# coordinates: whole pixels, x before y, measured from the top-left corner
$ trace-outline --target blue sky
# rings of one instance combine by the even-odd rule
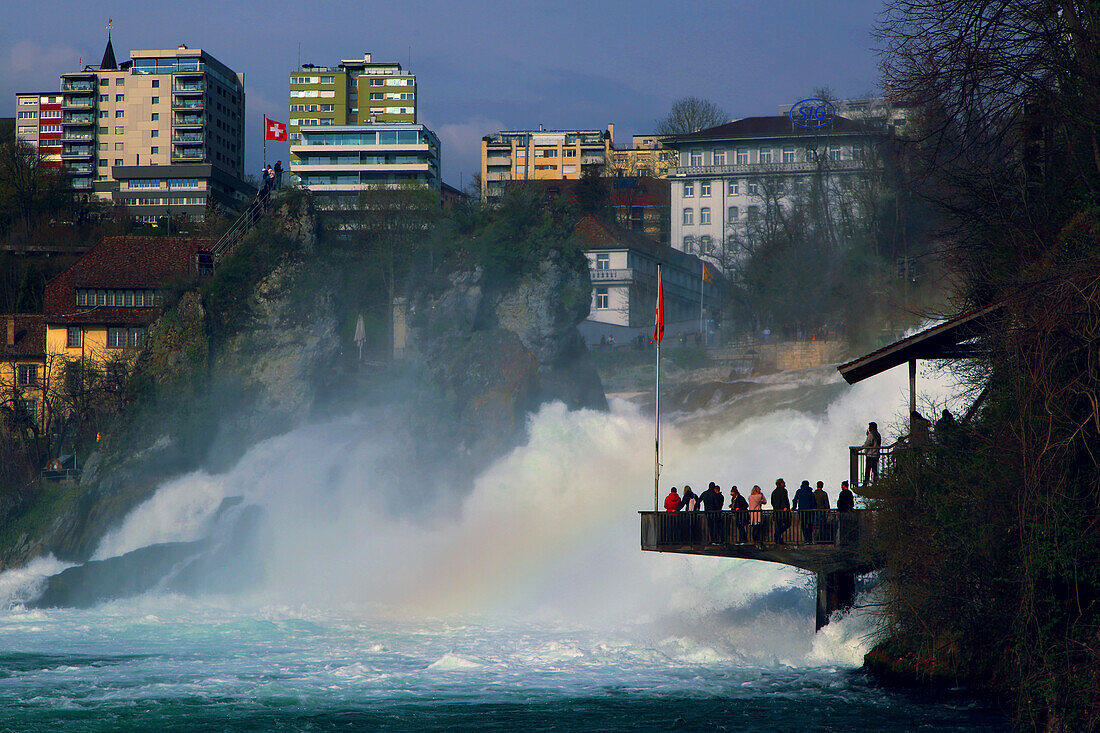
[[[825,85],[841,96],[857,96],[878,90],[878,61],[870,34],[883,0],[738,0],[670,3],[647,0],[534,3],[497,0],[441,0],[285,2],[281,0],[213,2],[112,1],[82,2],[6,2],[0,32],[0,116],[12,116],[16,91],[57,90],[59,74],[101,59],[108,17],[114,19],[114,47],[120,62],[134,48],[171,48],[181,43],[203,48],[245,76],[247,107],[246,172],[258,170],[262,158],[262,116],[287,121],[288,77],[300,61],[322,65],[371,52],[375,60],[397,60],[417,74],[420,120],[436,131],[442,140],[444,179],[456,185],[478,171],[480,137],[502,129],[581,127],[601,128],[613,121],[618,142],[635,132],[649,132],[677,98],[696,95],[716,101],[734,117],[776,113],[779,105],[793,103]],[[268,159],[287,158],[286,144],[269,144]]]

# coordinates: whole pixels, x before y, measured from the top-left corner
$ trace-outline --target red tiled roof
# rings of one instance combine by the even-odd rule
[[[45,357],[45,333],[44,316],[37,314],[0,315],[0,360],[9,360],[14,358]],[[14,318],[14,345],[8,346],[8,333],[9,325]]]
[[[748,117],[728,123],[671,138],[669,142],[688,142],[700,140],[713,140],[801,135],[812,137],[831,134],[848,133],[874,134],[879,132],[863,123],[836,115],[829,126],[815,129],[807,129],[794,125],[788,116],[764,116],[762,117]]]
[[[71,266],[48,282],[45,289],[44,308],[47,322],[74,323],[148,323],[155,319],[159,308],[78,307],[76,297],[77,288],[130,289],[156,289],[175,279],[185,277],[193,273],[195,253],[213,248],[216,241],[208,238],[138,237],[106,237],[93,247]]]

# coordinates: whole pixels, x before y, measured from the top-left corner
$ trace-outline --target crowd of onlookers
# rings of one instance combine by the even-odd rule
[[[783,544],[793,521],[791,511],[797,513],[802,542],[809,544],[835,541],[837,528],[842,522],[835,516],[823,482],[818,481],[814,490],[805,479],[791,500],[784,479],[778,478],[770,496],[771,515],[765,516],[763,509],[769,502],[758,484],[753,487],[747,496],[742,495],[736,484],[730,487],[729,509],[733,516],[733,528],[736,532],[729,531],[727,523],[723,521],[721,512],[726,504],[726,497],[716,482],[710,482],[708,489],[697,496],[689,485],[685,485],[681,494],[677,487],[672,487],[664,502],[666,514],[678,514],[684,512],[704,512],[701,540],[713,544],[725,541],[759,543],[770,537],[775,543]],[[834,512],[842,516],[855,508],[855,498],[848,481],[843,481]],[[683,527],[670,527],[673,532],[682,531]]]

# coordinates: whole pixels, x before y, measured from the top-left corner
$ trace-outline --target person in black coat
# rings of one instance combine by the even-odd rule
[[[789,498],[784,479],[780,478],[776,480],[776,486],[771,495],[771,502],[775,520],[775,526],[774,537],[776,543],[783,543],[782,535],[790,525],[791,521],[789,516],[790,504]]]
[[[747,542],[747,518],[748,504],[746,498],[740,494],[736,485],[732,485],[730,491],[730,510],[735,513],[735,524],[738,531],[739,541],[743,543]]]
[[[813,521],[816,508],[816,501],[808,480],[803,480],[794,497],[794,510],[799,512],[801,530],[804,542],[809,544],[813,544]]]
[[[837,543],[842,544],[852,541],[855,537],[858,526],[855,518],[851,513],[854,509],[854,495],[849,486],[849,481],[842,481],[841,491],[837,500]]]
[[[711,482],[707,491],[703,492],[700,499],[705,512],[720,512],[724,504],[724,497],[716,483]],[[712,516],[708,514],[706,518],[706,523],[708,538],[711,544],[717,544],[720,540],[722,516]]]
[[[841,492],[837,500],[837,507],[838,512],[846,512],[854,510],[854,495],[850,489],[849,485],[849,481],[845,480],[842,484]]]

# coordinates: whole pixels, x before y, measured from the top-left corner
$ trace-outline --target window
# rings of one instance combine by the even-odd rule
[[[152,146],[150,150],[151,155],[152,154],[159,154],[159,146]]]
[[[123,77],[118,77],[115,81],[116,86],[121,86],[125,85],[125,78]]]
[[[683,182],[683,197],[694,197],[694,182],[690,181]]]
[[[609,299],[608,288],[604,287],[596,288],[596,307],[600,310],[604,310],[609,308]]]
[[[114,142],[114,150],[119,151],[125,150],[124,149],[124,143],[120,142],[116,142],[115,144]]]
[[[123,164],[123,159],[114,159],[114,165],[117,166],[122,166]]]
[[[863,149],[861,145],[853,145],[852,150],[852,156],[853,160],[861,160],[863,156]],[[43,116],[47,115],[43,112]]]
[[[598,253],[596,256],[596,270],[606,270],[610,269],[610,257],[609,253]]]
[[[795,152],[793,147],[785,147],[782,152],[782,163],[791,163],[795,162]]]
[[[711,181],[707,180],[705,181],[701,181],[700,186],[700,196],[705,197],[709,197],[711,194]]]
[[[17,113],[19,119],[37,119],[38,115],[37,111],[21,111]]]
[[[568,158],[577,156],[577,149],[565,149],[562,156]]]
[[[38,382],[38,366],[34,364],[21,364],[17,366],[17,382],[19,386],[30,387],[37,386]]]
[[[739,195],[739,181],[735,180],[729,180],[728,183],[728,195]]]
[[[335,84],[334,76],[322,76],[318,79],[320,84]]]
[[[683,211],[683,225],[691,225],[694,223],[693,208],[685,208]]]
[[[736,150],[736,164],[741,165],[747,165],[749,162],[748,150]]]
[[[125,100],[125,95],[123,94],[116,94],[115,97],[115,101],[118,102],[124,102]]]
[[[116,110],[115,114],[115,118],[119,119],[125,117],[125,110]]]
[[[108,150],[108,143],[104,142],[100,142],[102,143],[98,143],[98,150],[100,151],[104,151]]]
[[[706,225],[711,223],[711,211],[709,207],[702,207],[700,210],[700,225]]]
[[[693,249],[693,237],[689,235],[683,237],[682,242],[682,251],[690,254]]]
[[[713,163],[717,166],[726,164],[726,150],[718,150],[713,152]]]
[[[151,104],[159,104],[159,96],[155,96],[151,98]]]
[[[104,126],[100,126],[96,129],[98,129],[98,134],[103,135],[105,135],[109,133],[109,128]],[[105,149],[107,148],[103,148],[101,149]]]
[[[151,121],[158,121],[159,119],[159,113],[152,113],[151,116]]]
[[[701,150],[696,149],[690,151],[690,166],[701,166],[703,163],[703,154]]]
[[[108,164],[108,160],[106,159],[99,159],[97,164],[101,167],[106,167]]]
[[[100,102],[104,102],[104,103],[109,101],[109,95],[107,94],[100,94],[98,100]]]
[[[829,149],[829,155],[830,159],[834,161],[838,161],[842,160],[842,149],[838,147],[834,147]]]
[[[109,79],[105,78],[101,78],[99,81],[100,86],[105,86],[109,85]]]
[[[732,206],[728,208],[728,221],[733,222],[739,220],[739,208],[736,206]]]
[[[700,254],[709,254],[713,252],[713,241],[711,237],[706,235],[700,237],[699,242],[699,250]]]
[[[749,182],[747,187],[749,195],[756,195],[758,192],[758,184],[754,182]]]
[[[384,86],[384,80],[379,78],[370,78],[370,86]]]
[[[155,129],[151,131],[151,138],[155,138],[159,137],[159,130]]]
[[[770,149],[761,149],[759,152],[759,163],[764,164],[769,164],[773,162],[773,151]]]
[[[29,419],[33,420],[37,419],[38,411],[37,400],[33,399],[19,399],[17,402],[18,407]]]
[[[159,80],[155,79],[153,80],[152,81],[152,87],[155,88],[159,88],[160,82]]]
[[[381,92],[371,92],[369,98],[372,100],[381,100],[384,98],[384,94]]]
[[[116,134],[120,134],[120,135],[125,133],[125,127],[121,126],[115,126],[114,129],[114,133]]]
[[[109,117],[109,112],[105,110],[100,110],[98,113],[98,118],[100,119],[104,119]]]
[[[107,346],[110,348],[122,348],[126,346],[128,328],[108,328],[107,333]]]

